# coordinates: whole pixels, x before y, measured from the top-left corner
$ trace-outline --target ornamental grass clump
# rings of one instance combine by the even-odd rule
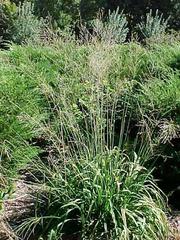
[[[127,96],[124,102],[124,110],[118,111],[119,104],[118,91],[112,95],[100,82],[94,82],[92,86],[88,108],[82,105],[80,111],[72,105],[67,93],[67,89],[62,90],[54,95],[51,88],[49,100],[55,104],[52,110],[52,116],[57,120],[53,127],[48,125],[44,126],[44,133],[48,138],[51,143],[52,149],[47,162],[37,161],[34,164],[35,169],[39,171],[42,178],[38,183],[44,193],[44,197],[47,198],[47,206],[45,211],[42,215],[37,213],[34,217],[26,219],[18,228],[18,233],[28,238],[34,230],[41,229],[41,239],[48,235],[50,239],[65,239],[69,237],[77,239],[120,239],[124,240],[133,239],[165,239],[168,230],[166,217],[164,212],[165,206],[159,190],[152,178],[151,173],[144,166],[145,161],[148,161],[151,155],[151,148],[147,143],[148,139],[142,129],[136,140],[132,143],[128,138],[128,126],[129,120],[127,116],[129,98]],[[142,141],[145,144],[137,144]]]

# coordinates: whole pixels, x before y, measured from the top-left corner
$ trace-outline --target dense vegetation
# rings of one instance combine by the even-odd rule
[[[142,36],[137,27],[140,22],[144,21],[147,13],[151,10],[154,17],[158,8],[159,15],[163,14],[163,18],[168,19],[168,24],[169,28],[178,30],[180,27],[180,4],[178,0],[160,0],[156,1],[152,0],[148,1],[146,0],[142,0],[134,2],[133,0],[116,1],[108,0],[92,0],[88,1],[84,0],[50,0],[52,1],[44,0],[31,0],[29,1],[1,0],[0,5],[0,34],[2,45],[7,41],[13,41],[18,44],[24,42],[24,36],[29,37],[29,34],[33,38],[43,32],[47,27],[57,31],[61,30],[65,28],[70,28],[76,31],[77,36],[78,35],[82,24],[87,25],[89,29],[91,29],[95,18],[100,14],[103,21],[106,21],[109,10],[112,11],[119,8],[119,12],[123,11],[127,18],[130,31],[128,38],[131,38],[131,35],[136,33],[140,39]]]
[[[23,231],[30,226],[38,225],[43,222],[45,237],[48,231],[55,231],[57,235],[65,231],[67,219],[71,218],[71,213],[77,222],[77,230],[82,232],[83,236],[97,240],[102,235],[113,239],[120,234],[122,239],[134,238],[139,240],[143,233],[143,239],[157,239],[166,235],[166,218],[162,211],[164,207],[157,188],[147,167],[151,169],[153,161],[157,161],[158,155],[164,156],[167,146],[178,137],[179,127],[180,90],[179,71],[179,51],[180,45],[175,41],[170,44],[151,44],[145,47],[133,42],[126,45],[107,45],[96,43],[89,45],[80,45],[74,42],[61,43],[50,46],[29,46],[25,47],[13,46],[11,51],[1,52],[1,85],[0,89],[1,99],[1,166],[5,183],[8,176],[14,177],[24,169],[39,178],[34,181],[41,185],[50,201],[44,214],[28,220],[23,225]],[[179,151],[173,151],[178,159]],[[146,221],[144,226],[141,221]]]
[[[178,2],[172,1],[159,2],[149,1],[142,1],[134,7],[131,1],[123,1],[123,5],[109,1],[88,1],[89,6],[83,1],[41,1],[36,0],[18,5],[19,1],[4,1],[1,5],[1,16],[0,23],[3,49],[0,53],[0,209],[3,214],[6,199],[13,199],[17,183],[25,176],[28,186],[35,190],[34,195],[36,202],[35,207],[30,216],[25,216],[19,221],[9,220],[9,224],[20,239],[56,240],[60,239],[145,240],[167,239],[172,233],[168,222],[169,204],[176,208],[180,207],[171,200],[174,192],[179,192],[180,181],[180,53],[179,32],[170,32],[168,25],[177,30],[179,22],[175,16],[178,12]],[[174,14],[167,21],[162,14],[169,16],[169,10]],[[145,5],[148,13],[144,16],[140,13]],[[101,7],[105,10],[95,17]],[[0,215],[0,235],[1,233],[1,213]]]

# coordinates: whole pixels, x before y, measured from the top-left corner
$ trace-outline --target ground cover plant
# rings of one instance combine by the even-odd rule
[[[166,239],[168,234],[166,199],[158,188],[152,176],[155,160],[158,168],[168,158],[172,157],[171,152],[164,155],[166,147],[179,138],[179,110],[180,106],[179,77],[179,44],[175,39],[171,42],[163,42],[159,44],[153,39],[143,46],[136,42],[132,42],[122,45],[96,40],[89,43],[82,44],[73,40],[64,42],[59,40],[49,45],[42,45],[12,46],[10,51],[1,51],[0,56],[0,83],[1,161],[1,199],[13,196],[13,183],[24,171],[31,175],[31,184],[39,188],[40,192],[39,202],[44,199],[45,209],[38,211],[39,204],[34,216],[28,217],[13,227],[22,238],[27,239],[35,232],[37,239],[62,239],[73,237],[83,239]],[[179,160],[177,156],[174,171],[178,177],[176,165]],[[178,149],[173,154],[178,155]]]

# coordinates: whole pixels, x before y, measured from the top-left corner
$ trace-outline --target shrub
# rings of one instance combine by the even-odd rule
[[[180,10],[179,0],[165,0],[161,1],[161,0],[152,1],[141,0],[143,1],[134,2],[134,0],[122,1],[117,1],[98,0],[94,1],[89,1],[94,3],[92,4],[91,2],[91,6],[99,4],[99,8],[108,9],[114,10],[119,6],[120,10],[124,10],[125,13],[128,14],[130,25],[130,29],[134,29],[134,28],[140,21],[142,16],[150,9],[154,12],[158,9],[161,15],[162,13],[165,18],[166,18],[170,17],[169,22],[169,27],[177,30],[180,29],[179,8]],[[90,13],[89,12],[89,8],[83,8],[86,10],[86,14]],[[94,8],[90,7],[90,10]],[[81,2],[86,2],[85,0]],[[86,17],[85,13],[84,14]]]
[[[109,10],[109,13],[106,22],[103,22],[103,20],[99,18],[99,19],[94,20],[93,25],[93,31],[96,37],[99,39],[103,42],[111,44],[112,43],[121,43],[125,42],[129,30],[127,26],[128,24],[126,17],[123,13],[124,12],[119,13],[119,8],[116,9],[118,10],[111,12]]]
[[[103,9],[107,10],[107,0],[89,0],[88,2],[85,0],[81,0],[80,3],[80,11],[81,17],[84,22],[89,22],[96,18],[98,13],[101,9]]]
[[[45,23],[42,19],[38,19],[34,14],[34,5],[30,2],[24,2],[17,7],[17,9],[16,13],[14,17],[13,24],[12,28],[10,29],[10,33],[12,37],[12,41],[15,43],[19,44],[26,43],[30,41],[34,41],[35,42],[39,40],[42,32],[45,25]]]
[[[168,26],[168,20],[165,20],[164,21],[162,13],[160,16],[158,11],[157,9],[154,17],[151,9],[151,11],[146,15],[146,19],[145,21],[138,24],[138,29],[139,27],[140,32],[144,38],[157,37],[165,33],[166,30]]]
[[[169,15],[169,19],[170,27],[178,31],[179,29],[180,31],[180,4],[178,0],[173,0],[169,1],[170,5],[169,3],[167,14]]]
[[[55,28],[59,28],[63,29],[72,25],[75,25],[75,23],[79,18],[79,8],[80,0],[50,0],[52,1],[46,0],[43,1],[39,0],[34,0],[35,7],[35,11],[37,15],[43,17],[43,18],[47,18],[49,16],[52,20],[53,25]]]
[[[13,22],[13,14],[14,14],[16,10],[16,6],[15,4],[10,2],[11,1],[5,0],[7,1],[3,1],[3,3],[0,3],[0,47],[5,47],[6,43],[11,40],[11,35],[9,34],[8,29],[12,26]]]

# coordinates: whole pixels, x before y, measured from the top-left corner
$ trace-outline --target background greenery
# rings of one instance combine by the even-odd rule
[[[27,28],[26,23],[28,22],[28,26],[29,30],[26,30],[26,36],[30,29],[33,33],[33,27],[38,30],[41,25],[42,28],[42,17],[54,30],[59,28],[62,29],[69,27],[75,30],[77,35],[79,35],[80,27],[82,23],[88,25],[91,30],[91,21],[96,18],[100,11],[103,12],[102,16],[105,20],[109,10],[113,11],[119,8],[119,12],[124,11],[128,21],[128,26],[130,30],[128,37],[135,32],[137,32],[136,26],[145,18],[147,13],[151,10],[154,17],[158,8],[160,16],[161,13],[165,19],[169,18],[168,25],[169,29],[174,29],[178,30],[180,26],[179,12],[180,6],[178,0],[154,1],[153,0],[149,1],[145,0],[141,1],[125,1],[95,0],[88,1],[80,0],[70,0],[66,1],[62,0],[45,1],[33,0],[29,1],[32,7],[29,11],[25,3],[26,12],[23,17],[22,9],[20,12],[18,9],[18,5],[22,6],[22,2],[27,2],[25,1],[15,1],[5,0],[0,2],[0,35],[4,41],[11,40],[18,42],[14,36],[14,32],[18,33],[20,29],[18,30],[17,21],[20,25],[19,28]],[[24,25],[20,23],[20,18],[23,19]],[[41,22],[38,26],[37,20],[40,18]]]

